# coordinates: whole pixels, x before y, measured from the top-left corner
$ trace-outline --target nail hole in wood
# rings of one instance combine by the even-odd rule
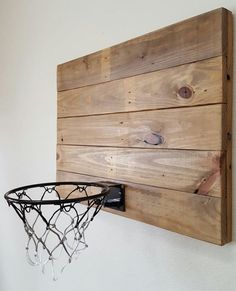
[[[230,80],[231,79],[229,74],[227,74],[227,80]]]

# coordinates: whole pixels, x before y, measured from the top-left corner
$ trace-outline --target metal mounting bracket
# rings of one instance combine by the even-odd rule
[[[109,182],[107,181],[101,181],[101,183],[105,184],[111,189],[105,198],[104,207],[105,207],[120,211],[125,211],[125,186],[122,184]]]

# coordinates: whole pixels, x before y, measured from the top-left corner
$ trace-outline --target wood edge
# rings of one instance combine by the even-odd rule
[[[224,177],[225,181],[223,181],[225,185],[225,192],[222,196],[222,212],[222,245],[223,245],[232,241],[232,110],[233,86],[232,82],[233,76],[233,17],[232,12],[226,9],[223,9],[222,18],[222,44],[223,60],[222,58],[223,66],[223,74],[222,78],[223,98],[226,102],[226,109],[223,115],[222,124],[223,122],[222,128],[224,129],[222,137],[223,142],[225,142],[226,151],[225,162],[225,173]]]
[[[226,175],[227,173],[226,182],[227,183],[226,190],[227,188],[226,201],[226,243],[232,241],[232,121],[233,89],[233,82],[232,84],[233,76],[233,14],[229,11],[226,10],[224,11],[227,15],[227,23],[226,27],[227,31],[227,37],[226,72],[226,79],[227,97],[226,95],[227,101],[227,151],[226,162]]]
[[[59,83],[59,69],[60,65],[57,65],[56,68],[56,78],[57,90],[57,94],[60,92],[59,89],[60,88]],[[57,106],[57,114],[58,112],[58,104]],[[57,98],[57,105],[58,103],[58,96]]]

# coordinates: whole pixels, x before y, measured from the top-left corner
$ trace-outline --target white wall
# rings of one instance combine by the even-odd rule
[[[223,6],[236,13],[236,0],[204,0],[192,1],[186,0],[172,1],[148,0],[144,1],[132,0],[103,0],[97,1],[67,0],[0,0],[0,6],[0,180],[0,291],[40,291],[44,290],[71,291],[77,290],[86,291],[100,290],[107,291],[236,291],[236,242],[219,247],[134,221],[104,213],[96,217],[89,233],[89,248],[77,261],[70,265],[58,282],[52,282],[49,276],[43,276],[39,269],[31,267],[26,263],[24,254],[25,236],[22,225],[12,209],[8,208],[3,198],[3,193],[16,186],[32,183],[55,180],[56,122],[56,65],[140,35],[203,12]],[[236,240],[236,199],[234,199],[234,237]]]

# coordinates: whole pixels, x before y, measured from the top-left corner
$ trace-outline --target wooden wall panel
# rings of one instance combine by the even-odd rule
[[[223,98],[222,89],[223,76],[222,75],[222,56],[159,71],[157,71],[113,81],[75,89],[66,91],[58,92],[58,117],[78,116],[119,112],[126,112],[151,109],[156,109],[210,104],[226,102]],[[183,98],[179,95],[182,87],[190,89],[190,94],[189,98]]]
[[[220,150],[223,148],[222,141],[222,112],[226,108],[221,104],[200,107],[168,109],[164,110],[144,111],[128,113],[113,114],[82,117],[70,118],[62,118],[58,120],[58,144],[110,146],[123,147],[161,148],[209,150]]]
[[[126,183],[126,212],[122,213],[125,217],[134,219],[154,225],[157,225],[166,229],[196,238],[211,242],[218,244],[222,244],[221,213],[221,199],[214,197],[199,195],[178,191],[153,187],[149,187],[130,183]],[[84,181],[89,182],[96,181],[96,182],[105,180],[101,177],[97,177],[78,174],[60,171],[57,171],[57,179],[60,181]],[[119,215],[119,212],[108,208],[103,208],[103,210]],[[110,179],[110,181],[116,181],[111,179]]]
[[[126,184],[126,212],[117,214],[135,219],[213,243],[221,245],[231,241],[231,208],[232,178],[231,174],[232,106],[232,14],[224,8],[220,8],[123,43],[58,66],[58,122],[57,155],[57,181],[72,180],[96,181],[107,180]]]

